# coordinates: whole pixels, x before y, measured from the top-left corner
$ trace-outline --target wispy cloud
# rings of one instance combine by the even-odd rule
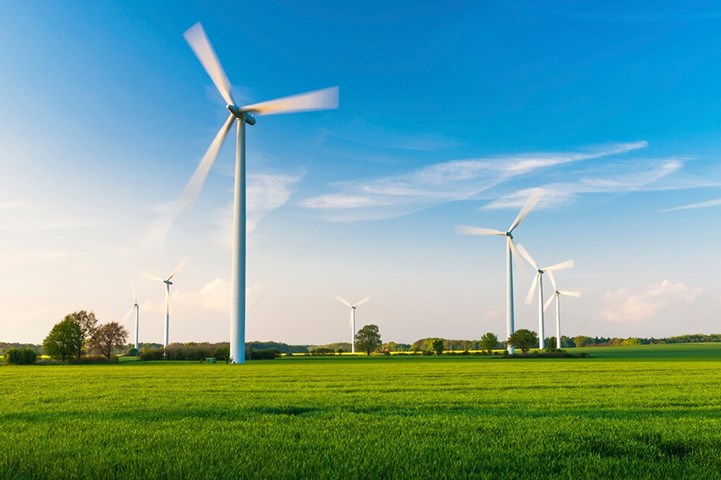
[[[409,172],[371,179],[338,183],[334,185],[337,193],[324,194],[303,200],[300,204],[304,207],[322,211],[325,219],[339,221],[390,218],[406,214],[444,202],[472,198],[482,192],[510,180],[566,164],[627,153],[648,146],[646,141],[590,147],[580,152],[561,152],[533,153],[442,162]]]
[[[643,321],[653,317],[663,310],[673,305],[690,303],[703,293],[703,289],[699,287],[692,288],[680,282],[675,283],[668,279],[656,284],[652,285],[640,290],[622,289],[606,293],[604,297],[605,303],[610,306],[599,316],[605,320],[613,322],[634,321]]]
[[[574,182],[551,183],[528,189],[522,189],[499,197],[481,208],[486,209],[492,209],[521,208],[532,191],[540,191],[543,195],[539,207],[551,208],[567,204],[581,194],[606,193],[625,193],[643,190],[664,189],[672,188],[672,185],[656,186],[656,182],[668,176],[681,170],[683,162],[676,159],[650,159],[648,160],[636,160],[632,162],[618,163],[608,166],[602,171],[593,171],[591,175],[584,175]]]
[[[178,290],[173,293],[173,311],[179,313],[197,313],[202,311],[226,314],[230,314],[231,294],[232,284],[226,279],[217,278],[207,283],[197,290],[186,291]],[[255,283],[246,287],[246,300],[247,308],[252,309],[261,302],[270,287],[270,285]]]
[[[709,208],[721,206],[721,198],[715,199],[701,202],[693,203],[679,206],[663,210],[660,211],[664,212],[670,212],[683,210],[696,209]]]

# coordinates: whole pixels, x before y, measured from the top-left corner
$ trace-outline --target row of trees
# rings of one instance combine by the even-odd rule
[[[68,315],[53,327],[43,343],[45,353],[51,357],[63,361],[74,359],[79,360],[83,355],[91,353],[99,354],[110,359],[114,351],[125,347],[128,334],[127,330],[117,322],[112,322],[100,325],[94,313],[81,310]]]

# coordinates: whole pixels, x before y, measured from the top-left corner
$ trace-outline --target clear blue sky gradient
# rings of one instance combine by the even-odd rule
[[[358,322],[379,324],[384,340],[409,342],[422,337],[477,338],[487,331],[505,335],[505,277],[503,245],[497,238],[456,236],[456,224],[506,229],[533,188],[545,191],[544,199],[518,230],[516,238],[544,265],[574,257],[576,268],[557,274],[563,288],[583,291],[583,298],[564,301],[564,334],[659,336],[720,331],[721,289],[718,282],[721,193],[721,7],[712,2],[580,2],[562,6],[549,2],[212,2],[0,2],[0,262],[0,340],[40,342],[52,325],[73,309],[94,309],[102,321],[121,320],[130,307],[130,284],[135,284],[144,303],[140,341],[162,340],[162,289],[140,275],[145,271],[162,275],[186,256],[190,261],[176,281],[170,341],[227,340],[233,152],[231,136],[194,207],[164,224],[163,209],[178,196],[227,114],[222,99],[181,35],[194,23],[202,21],[241,103],[250,103],[334,85],[340,86],[340,110],[265,117],[247,131],[250,199],[248,339],[311,344],[348,339],[348,311],[334,299],[339,294],[353,301],[370,294],[371,301],[359,309]],[[535,308],[523,303],[533,272],[517,272],[517,327],[537,329]],[[547,335],[556,333],[549,311]]]

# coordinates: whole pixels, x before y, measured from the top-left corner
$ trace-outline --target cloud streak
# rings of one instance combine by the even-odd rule
[[[307,198],[300,202],[301,206],[321,212],[323,218],[333,221],[346,221],[390,218],[403,215],[445,202],[472,198],[480,193],[507,181],[562,165],[627,153],[647,146],[647,142],[640,141],[591,147],[579,152],[561,152],[533,153],[460,160],[437,163],[409,172],[358,181],[340,182],[333,186],[338,192]]]
[[[663,210],[660,212],[669,212],[685,210],[709,208],[721,206],[721,198],[715,199],[701,202],[693,203],[679,206]]]
[[[606,293],[603,300],[610,306],[600,314],[601,318],[610,322],[636,322],[646,320],[654,317],[660,312],[673,305],[692,303],[697,297],[703,293],[703,289],[699,287],[691,288],[680,282],[675,283],[668,279],[641,290],[622,289]]]

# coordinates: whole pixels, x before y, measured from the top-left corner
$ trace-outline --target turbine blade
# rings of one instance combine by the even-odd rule
[[[235,117],[231,114],[220,128],[190,179],[186,185],[178,200],[178,206],[180,210],[184,209],[191,205],[197,198],[210,171],[233,122]]]
[[[542,195],[541,191],[535,190],[530,196],[514,221],[511,225],[508,230],[509,232],[513,232],[525,218],[535,207],[541,199]]]
[[[241,108],[241,112],[248,112],[260,115],[266,115],[307,111],[317,110],[338,109],[338,87],[336,86],[315,91],[290,96],[245,106]]]
[[[524,271],[526,267],[524,262],[519,261],[519,256],[520,256],[519,252],[516,247],[515,243],[513,241],[510,236],[508,238],[507,236],[507,241],[512,253],[512,256],[516,261],[517,266],[521,268]]]
[[[532,301],[534,296],[538,281],[539,281],[540,272],[536,272],[536,274],[533,279],[531,283],[531,285],[527,295],[525,299],[525,303],[530,305]]]
[[[574,266],[574,262],[572,259],[564,262],[563,262],[541,269],[545,272],[550,272],[558,270],[566,269],[571,268]]]
[[[143,272],[143,276],[151,280],[161,282],[165,281],[163,279],[157,276],[153,275]]]
[[[343,298],[339,296],[337,296],[336,299],[341,303],[349,307],[350,308],[352,308],[352,305],[347,301]]]
[[[461,226],[456,226],[455,232],[458,234],[471,235],[496,235],[505,236],[506,233],[498,230],[460,225]]]
[[[581,292],[573,291],[559,291],[558,293],[561,295],[579,298],[581,297]]]
[[[543,309],[544,307],[544,311],[548,309],[553,301],[557,294],[555,292],[545,303]]]
[[[187,258],[184,258],[176,267],[167,279],[167,280],[171,280],[187,263]]]
[[[200,22],[198,22],[187,30],[184,34],[185,39],[201,63],[227,104],[232,105],[236,105],[231,94],[230,84],[211,44]]]
[[[557,285],[555,279],[555,277],[552,270],[547,272],[552,285],[555,293],[556,290],[557,292]]]
[[[356,303],[354,306],[357,307],[369,301],[371,297],[367,296],[357,302]]]
[[[134,305],[123,318],[121,322],[119,323],[123,324],[135,309],[135,305]]]
[[[526,250],[520,242],[517,246],[517,248],[521,255],[535,270],[539,270],[537,264],[533,258]]]

